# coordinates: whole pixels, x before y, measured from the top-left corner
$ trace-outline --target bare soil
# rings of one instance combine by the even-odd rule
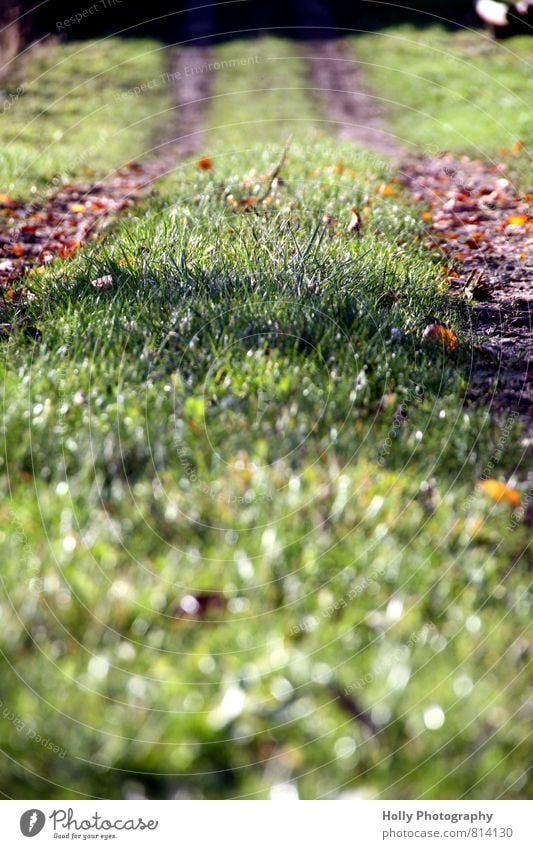
[[[69,258],[90,238],[97,234],[124,209],[148,195],[155,180],[172,170],[183,158],[201,150],[203,117],[210,94],[212,75],[205,71],[211,55],[208,47],[187,47],[170,51],[168,73],[173,99],[173,112],[167,136],[154,147],[154,155],[140,162],[128,162],[104,179],[89,183],[66,184],[41,202],[32,203],[0,194],[0,310],[10,301],[20,302],[25,298],[24,276],[32,267],[51,263],[56,257]]]
[[[421,211],[428,222],[428,248],[443,251],[450,260],[450,280],[453,292],[465,300],[469,322],[465,329],[472,343],[473,355],[469,399],[499,409],[516,411],[522,416],[528,430],[533,430],[532,339],[533,247],[531,195],[520,195],[506,175],[505,166],[443,154],[430,157],[409,155],[387,129],[386,119],[379,99],[366,91],[363,72],[353,55],[353,49],[339,39],[308,44],[310,78],[319,90],[324,113],[336,126],[338,136],[360,143],[393,159],[400,179],[422,206]]]

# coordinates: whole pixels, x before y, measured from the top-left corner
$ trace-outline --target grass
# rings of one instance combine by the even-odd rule
[[[163,113],[169,108],[168,90],[162,81],[138,96],[127,94],[142,83],[157,80],[165,70],[165,53],[156,42],[144,40],[115,39],[43,46],[30,51],[15,67],[15,73],[4,86],[0,107],[0,185],[2,191],[24,196],[70,181],[105,175],[128,159],[136,158],[150,151],[169,117]]]
[[[107,240],[33,277],[30,317],[42,334],[35,342],[17,334],[2,345],[4,447],[0,473],[9,496],[0,508],[1,609],[4,625],[0,717],[0,785],[15,798],[123,797],[262,798],[291,783],[303,798],[355,795],[388,798],[525,798],[529,794],[524,682],[528,622],[527,527],[510,521],[509,506],[489,502],[475,486],[481,475],[522,477],[520,429],[516,422],[463,407],[470,352],[465,339],[453,355],[424,345],[420,336],[430,312],[460,332],[460,316],[445,293],[441,263],[425,252],[418,215],[391,177],[388,163],[326,137],[315,145],[314,106],[299,92],[292,125],[284,91],[269,94],[263,117],[257,90],[279,73],[270,41],[253,44],[260,60],[249,67],[235,106],[233,77],[220,75],[207,137],[214,169],[202,173],[190,162],[166,180],[142,213],[130,212]],[[239,205],[241,197],[260,196],[288,130],[296,135],[281,176],[267,203]],[[290,90],[299,88],[301,65],[288,61],[283,75]],[[361,234],[347,231],[354,204],[364,217]],[[106,273],[114,277],[111,289],[95,289],[90,281]],[[379,193],[384,182],[396,193]]]
[[[470,31],[448,32],[437,25],[421,30],[407,24],[352,39],[356,55],[363,63],[369,86],[382,101],[392,126],[402,144],[431,152],[446,149],[499,161],[504,156],[522,183],[531,182],[531,149],[533,142],[533,120],[530,107],[531,95],[531,46],[529,36],[517,36],[502,42],[493,41],[486,33]],[[520,156],[514,157],[511,152],[514,144],[519,141],[525,144]]]

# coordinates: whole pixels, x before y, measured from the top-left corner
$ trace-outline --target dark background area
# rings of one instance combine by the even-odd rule
[[[201,39],[218,40],[241,34],[252,37],[265,30],[301,38],[332,36],[337,31],[340,36],[346,30],[372,30],[407,19],[423,27],[441,17],[444,26],[477,25],[479,21],[474,14],[472,0],[405,0],[407,8],[389,3],[370,0],[306,0],[273,0],[269,3],[258,0],[239,0],[202,6],[202,0],[187,2],[120,0],[51,0],[32,10],[33,3],[0,0],[0,14],[14,18],[17,6],[22,16],[20,21],[23,40],[39,37],[47,33],[55,33],[67,38],[79,39],[120,32],[128,36],[150,35],[171,43]],[[68,22],[71,17],[86,10],[87,14],[80,22]]]

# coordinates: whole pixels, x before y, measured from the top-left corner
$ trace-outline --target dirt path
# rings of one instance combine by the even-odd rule
[[[324,113],[336,124],[338,137],[352,140],[393,158],[403,183],[424,207],[423,215],[428,222],[428,249],[440,248],[450,258],[452,291],[468,303],[471,325],[467,330],[470,336],[481,340],[473,348],[474,355],[470,381],[470,399],[490,404],[494,408],[516,410],[524,417],[528,430],[533,431],[533,393],[531,364],[532,344],[533,240],[530,196],[520,196],[506,177],[502,167],[445,154],[433,157],[409,156],[386,130],[386,122],[379,100],[365,92],[363,75],[350,46],[337,39],[309,44],[309,71],[312,82],[320,89]]]
[[[402,180],[425,209],[424,216],[429,222],[430,247],[438,246],[450,259],[450,279],[452,291],[468,303],[472,330],[482,343],[473,349],[476,354],[471,376],[470,397],[498,407],[515,410],[527,419],[529,430],[533,423],[533,374],[530,366],[533,349],[532,314],[533,290],[533,233],[530,196],[520,195],[506,177],[502,167],[479,161],[442,155],[438,157],[416,159],[402,166]]]
[[[105,179],[92,183],[66,184],[42,203],[28,203],[0,193],[0,309],[8,302],[22,300],[26,293],[23,283],[24,276],[32,267],[49,264],[57,257],[66,258],[73,255],[88,239],[94,236],[113,220],[118,213],[149,194],[155,180],[173,169],[180,160],[201,150],[203,115],[210,96],[212,74],[206,72],[211,56],[210,49],[203,47],[190,47],[170,52],[168,74],[174,106],[167,138],[160,140],[156,154],[145,161],[127,163]]]
[[[380,153],[399,158],[405,153],[387,128],[379,100],[365,90],[363,76],[360,66],[356,62],[351,46],[340,40],[328,40],[308,42],[305,54],[308,58],[310,77],[313,84],[318,90],[323,112],[334,125],[332,129],[338,137],[360,143]]]

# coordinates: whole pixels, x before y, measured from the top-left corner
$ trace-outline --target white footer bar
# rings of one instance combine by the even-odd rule
[[[515,801],[481,801],[387,802],[350,800],[341,802],[169,801],[143,801],[0,801],[2,845],[6,847],[45,847],[77,844],[82,845],[121,847],[186,847],[192,849],[326,849],[371,849],[375,847],[441,849],[491,845],[503,849],[529,849],[533,846],[532,803]]]

